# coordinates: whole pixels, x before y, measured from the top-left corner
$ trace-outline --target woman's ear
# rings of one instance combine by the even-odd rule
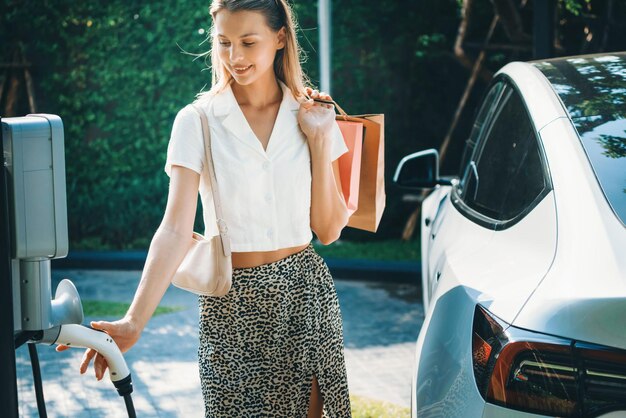
[[[282,49],[285,47],[286,43],[286,30],[284,26],[277,32],[277,50]]]

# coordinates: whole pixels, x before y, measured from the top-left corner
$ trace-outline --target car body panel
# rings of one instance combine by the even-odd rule
[[[478,291],[462,286],[456,286],[443,292],[441,287],[437,288],[429,313],[426,317],[417,342],[416,370],[417,384],[413,393],[413,417],[465,417],[482,415],[484,401],[475,384],[472,365],[471,341],[473,314]],[[431,367],[435,364],[447,367]]]
[[[507,323],[512,323],[519,312],[545,276],[552,264],[556,250],[557,241],[556,212],[553,193],[551,192],[542,199],[536,207],[519,222],[511,227],[501,231],[494,232],[488,244],[483,247],[480,254],[458,260],[453,255],[450,259],[450,264],[455,270],[455,277],[463,277],[464,284],[480,291],[476,301]]]
[[[421,248],[422,290],[424,310],[426,311],[428,307],[431,295],[429,267],[428,263],[430,251],[430,244],[431,228],[435,220],[442,216],[441,210],[444,200],[449,193],[451,188],[450,186],[437,186],[421,203]]]
[[[540,132],[549,159],[556,200],[559,237],[557,253],[554,264],[549,273],[514,322],[515,326],[564,337],[626,349],[626,329],[622,322],[626,315],[626,252],[626,230],[617,218],[605,198],[570,121],[564,118],[553,121]]]
[[[551,264],[556,242],[556,223],[553,198],[551,192],[539,204],[536,209],[514,226],[504,231],[495,232],[468,221],[448,200],[445,204],[449,206],[445,217],[434,240],[429,262],[433,266],[431,282],[438,282],[433,286],[434,292],[418,340],[416,352],[416,374],[417,384],[414,404],[419,408],[419,416],[441,413],[448,417],[478,416],[482,413],[480,408],[484,403],[474,383],[471,353],[471,337],[473,314],[477,302],[483,304],[504,320],[512,320],[532,293]],[[457,366],[446,368],[447,373],[427,366],[429,364],[453,364]],[[493,263],[487,266],[482,261],[489,254],[495,254]],[[515,271],[503,280],[502,271]],[[528,234],[527,230],[541,230],[541,234]],[[530,258],[538,261],[532,263],[525,262]],[[438,271],[440,275],[439,280],[433,279]],[[467,415],[469,407],[473,415]]]
[[[458,263],[462,263],[464,259],[470,258],[479,254],[493,236],[493,231],[467,221],[452,204],[448,194],[443,202],[440,212],[442,214],[437,225],[433,222],[436,233],[431,229],[429,236],[429,244],[427,283],[429,292],[432,296],[429,303],[436,299],[435,294],[438,287],[443,285],[445,289],[460,283],[455,277],[448,279],[450,270],[449,261],[453,257]],[[424,310],[428,312],[430,306]]]

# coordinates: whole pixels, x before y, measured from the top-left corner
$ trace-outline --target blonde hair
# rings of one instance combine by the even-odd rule
[[[277,51],[274,61],[274,69],[276,77],[286,85],[297,99],[305,94],[305,85],[311,84],[308,78],[304,73],[301,64],[301,57],[303,53],[298,43],[296,35],[297,22],[291,8],[286,0],[213,0],[209,10],[213,21],[211,26],[210,35],[212,46],[211,50],[201,55],[210,54],[212,74],[212,88],[208,91],[196,94],[196,101],[208,95],[214,95],[224,90],[234,79],[220,59],[218,51],[219,47],[217,37],[215,33],[215,19],[218,12],[226,9],[230,12],[243,11],[253,11],[260,12],[265,18],[268,25],[272,31],[277,32],[283,27],[285,28],[285,47]]]

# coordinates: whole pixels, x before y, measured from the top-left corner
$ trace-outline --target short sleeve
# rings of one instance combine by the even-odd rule
[[[187,105],[178,112],[173,123],[170,139],[168,144],[166,161],[164,169],[167,175],[171,177],[171,165],[179,165],[191,169],[201,175],[203,166],[204,148],[200,116],[195,109],[191,105]]]
[[[333,124],[331,136],[332,137],[331,154],[331,161],[335,161],[338,157],[342,155],[349,150],[346,145],[341,132],[339,126],[335,120],[335,123]]]

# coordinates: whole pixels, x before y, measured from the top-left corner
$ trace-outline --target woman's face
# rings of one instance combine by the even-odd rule
[[[284,39],[285,29],[281,28],[278,32],[273,32],[267,24],[265,18],[260,12],[250,11],[244,11],[230,12],[225,9],[216,14],[214,23],[220,57],[221,61],[239,85],[249,85],[259,80],[270,80],[273,75],[273,63],[277,50],[284,48]]]

